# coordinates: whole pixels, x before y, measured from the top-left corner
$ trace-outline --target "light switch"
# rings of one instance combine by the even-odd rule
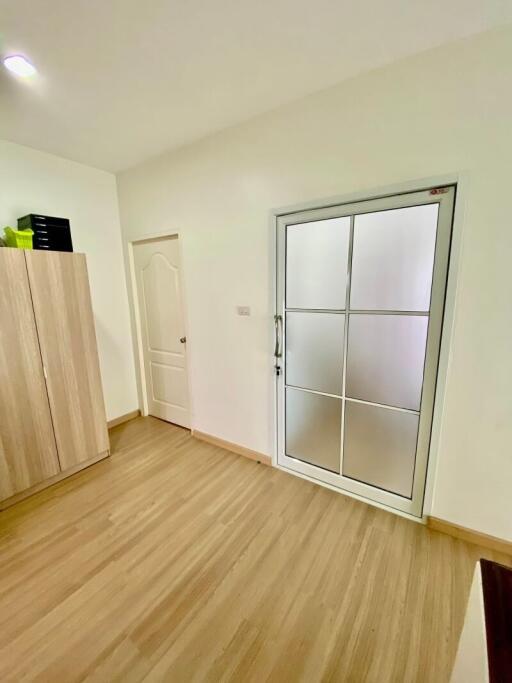
[[[238,316],[250,316],[251,312],[251,310],[249,306],[237,306],[236,308]]]

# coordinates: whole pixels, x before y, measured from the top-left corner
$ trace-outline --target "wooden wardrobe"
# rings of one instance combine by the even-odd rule
[[[85,255],[81,254],[0,248],[0,509],[109,455],[109,445]]]

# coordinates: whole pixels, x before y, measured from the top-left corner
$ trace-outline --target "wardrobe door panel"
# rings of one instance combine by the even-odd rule
[[[47,395],[23,250],[0,248],[0,254],[0,440],[0,500],[6,499],[45,480],[58,474],[60,470]]]
[[[109,449],[109,445],[94,325],[85,255],[59,252],[26,251],[26,257],[43,362],[46,369],[48,391],[60,462],[63,470],[95,457]]]

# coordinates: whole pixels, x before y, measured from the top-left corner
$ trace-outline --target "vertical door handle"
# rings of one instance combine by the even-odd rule
[[[283,319],[281,315],[274,315],[275,331],[275,342],[274,355],[276,359],[281,358],[282,356],[282,321]]]

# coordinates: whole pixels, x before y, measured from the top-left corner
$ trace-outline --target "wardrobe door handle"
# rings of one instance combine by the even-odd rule
[[[274,315],[275,329],[275,343],[274,354],[275,358],[282,358],[282,350],[281,346],[282,342],[282,321],[283,319],[281,315]]]
[[[183,344],[185,344],[187,340],[186,337],[187,336],[184,336],[180,338],[180,342]]]

